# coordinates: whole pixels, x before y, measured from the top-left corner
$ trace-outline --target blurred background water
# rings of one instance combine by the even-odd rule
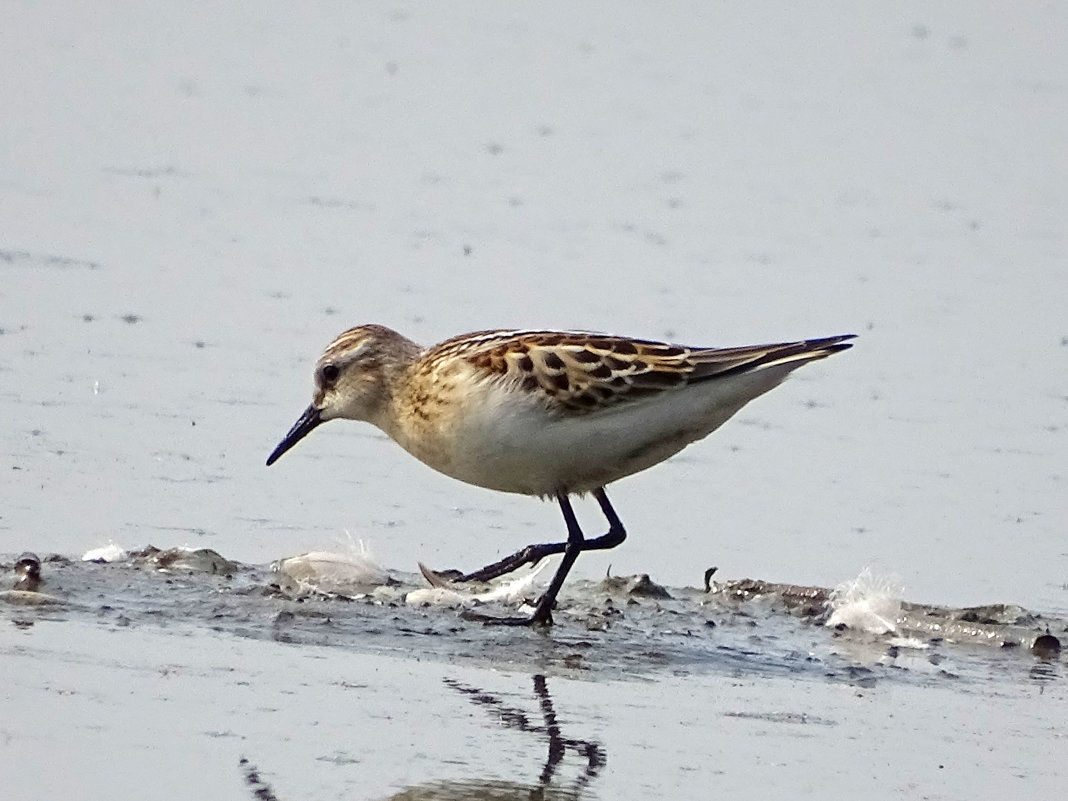
[[[679,457],[608,490],[631,535],[620,549],[579,559],[575,579],[644,573],[671,587],[698,585],[710,564],[723,576],[830,586],[870,568],[897,576],[908,600],[956,606],[1003,601],[1062,616],[1068,609],[1068,316],[1068,150],[1068,10],[1056,4],[856,4],[456,3],[183,4],[107,2],[88,4],[5,3],[0,34],[0,364],[0,554],[54,551],[73,556],[103,544],[207,547],[241,563],[260,563],[353,539],[390,569],[473,568],[564,531],[556,506],[468,487],[426,469],[370,427],[332,423],[268,471],[264,459],[309,400],[312,360],[340,330],[379,321],[425,343],[485,327],[572,327],[722,346],[845,333],[860,334],[854,350],[804,370]],[[706,799],[711,792],[807,797],[1014,797],[1063,785],[1061,765],[1048,756],[1065,735],[1060,667],[997,651],[1004,683],[976,683],[922,649],[899,659],[896,646],[840,646],[826,629],[748,630],[745,617],[702,630],[705,665],[691,673],[651,649],[630,681],[541,657],[621,640],[575,626],[486,649],[486,664],[450,659],[452,614],[441,611],[427,631],[399,630],[406,655],[380,654],[360,636],[323,646],[334,612],[306,620],[308,640],[285,638],[286,611],[268,596],[248,616],[260,640],[217,628],[211,603],[184,596],[182,581],[164,576],[138,616],[128,611],[136,583],[87,592],[77,608],[4,611],[0,795],[251,798],[239,759],[247,756],[280,798],[471,798],[546,791],[547,699],[572,747],[554,772],[559,797]],[[461,685],[522,712],[540,733],[507,727]],[[763,666],[768,656],[805,666],[806,678],[735,671],[731,657]],[[823,649],[832,648],[859,679],[820,678]],[[579,518],[601,524],[596,508],[580,502]],[[204,616],[181,620],[180,596]]]
[[[1066,258],[1066,23],[1064,9],[1043,4],[846,6],[549,3],[534,10],[486,2],[428,6],[394,3],[190,7],[170,4],[8,5],[0,35],[0,97],[8,111],[0,160],[0,403],[4,481],[0,549],[74,553],[104,543],[208,546],[247,562],[269,561],[352,533],[389,566],[475,567],[564,529],[554,506],[471,488],[430,472],[367,426],[332,424],[268,471],[262,461],[308,401],[313,358],[336,333],[352,324],[381,321],[426,344],[479,327],[579,327],[714,346],[856,332],[854,351],[805,370],[675,460],[609,490],[632,536],[615,552],[582,557],[577,575],[647,572],[669,585],[695,584],[710,563],[731,575],[831,586],[867,565],[899,575],[911,599],[952,605],[1009,600],[1042,610],[1068,610]]]

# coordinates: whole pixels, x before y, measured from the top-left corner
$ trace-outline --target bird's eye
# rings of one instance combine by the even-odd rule
[[[340,371],[339,367],[334,364],[325,364],[321,370],[321,374],[325,383],[333,383],[339,377]]]

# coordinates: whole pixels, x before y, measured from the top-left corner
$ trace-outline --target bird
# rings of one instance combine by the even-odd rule
[[[463,482],[488,489],[557,500],[567,528],[567,541],[533,544],[456,580],[490,580],[554,554],[564,554],[553,578],[528,617],[494,619],[486,622],[547,626],[553,623],[552,610],[568,573],[581,551],[613,549],[628,535],[606,494],[606,485],[660,463],[714,431],[750,401],[780,384],[794,369],[852,347],[853,334],[741,347],[694,347],[651,340],[580,331],[554,330],[484,330],[457,336],[426,348],[385,326],[370,323],[348,329],[331,341],[315,364],[313,401],[266,459],[268,467],[320,425],[335,418],[371,423],[425,465]],[[587,539],[577,522],[570,497],[593,495],[609,525],[606,533]]]

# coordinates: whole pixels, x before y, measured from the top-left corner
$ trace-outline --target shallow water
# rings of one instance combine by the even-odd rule
[[[990,741],[1013,742],[1004,788],[1052,780],[1058,770],[1048,751],[1064,735],[1065,667],[1058,653],[1034,656],[1030,643],[1047,631],[1068,640],[1068,620],[1036,617],[1019,608],[952,610],[903,605],[896,633],[879,635],[825,626],[827,590],[747,580],[713,582],[710,588],[661,588],[642,576],[568,585],[551,631],[485,625],[452,608],[404,602],[421,579],[391,570],[390,585],[350,597],[314,591],[307,583],[293,593],[272,567],[241,565],[212,554],[196,557],[194,569],[153,548],[112,564],[46,558],[38,591],[0,594],[0,613],[13,624],[0,629],[0,654],[5,666],[1,737],[11,763],[27,765],[41,797],[64,793],[126,797],[159,789],[160,758],[180,797],[305,797],[465,799],[518,798],[540,791],[547,798],[609,798],[660,793],[699,798],[709,783],[740,792],[759,769],[769,791],[786,792],[801,777],[838,764],[840,773],[810,786],[810,791],[861,790],[871,777],[848,766],[880,737],[878,776],[897,792],[925,784],[947,768],[946,797],[958,797],[991,767]],[[73,755],[71,773],[41,771],[41,749]],[[970,727],[947,738],[943,715],[963,715]],[[121,776],[100,767],[116,753],[124,756]],[[490,604],[474,607],[479,613],[504,614],[515,609]]]
[[[177,3],[102,4],[63,8],[10,3],[0,34],[0,95],[8,114],[0,167],[0,538],[7,563],[26,548],[73,557],[111,542],[209,547],[241,566],[233,579],[158,573],[143,566],[45,562],[46,586],[64,605],[3,605],[0,740],[0,796],[250,798],[245,756],[280,799],[526,795],[548,771],[553,792],[601,799],[769,792],[785,797],[1011,797],[1063,786],[1064,768],[1048,753],[1065,739],[1062,661],[980,644],[1068,618],[1066,230],[1068,86],[1068,18],[1054,5],[894,4],[874,8],[543,2],[536,12],[495,2],[191,9]],[[424,343],[491,326],[586,328],[718,346],[857,332],[855,349],[804,370],[679,457],[608,490],[631,536],[620,549],[581,557],[552,634],[479,627],[451,610],[275,595],[265,565],[285,554],[334,549],[347,530],[411,587],[417,564],[470,569],[564,532],[555,506],[470,488],[432,473],[367,426],[326,425],[269,470],[262,462],[308,401],[312,359],[338,331],[363,321],[388,324]],[[827,629],[784,610],[787,596],[709,599],[698,585],[711,564],[728,583],[747,575],[804,587],[832,587],[869,567],[897,579],[922,612],[910,625],[926,650]],[[671,602],[619,602],[609,615],[597,583],[607,575],[649,574],[673,593]],[[1031,610],[1019,632],[925,613],[995,604]],[[598,748],[567,747],[558,765],[534,676],[543,676],[565,740]],[[523,709],[533,731],[500,723],[503,708]],[[582,501],[576,511],[593,533],[597,509]],[[461,688],[479,688],[501,704],[478,704]]]

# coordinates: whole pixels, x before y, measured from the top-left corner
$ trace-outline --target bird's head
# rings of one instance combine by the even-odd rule
[[[377,423],[390,396],[393,377],[412,363],[421,350],[418,346],[390,329],[376,325],[365,325],[347,330],[330,343],[317,361],[314,372],[314,389],[312,402],[267,459],[267,465],[271,465],[321,423],[337,418]]]

